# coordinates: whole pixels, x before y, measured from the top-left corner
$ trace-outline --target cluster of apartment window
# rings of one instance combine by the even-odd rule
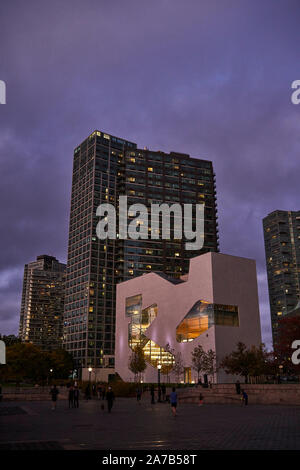
[[[62,339],[63,333],[62,328],[64,308],[65,280],[65,274],[66,266],[53,257],[46,255],[39,255],[36,260],[25,265],[24,270],[23,286],[20,318],[19,335],[23,342],[30,342],[45,350],[57,349],[62,347]]]
[[[273,340],[276,341],[278,325],[278,318],[288,313],[296,307],[300,297],[300,211],[274,211],[263,219],[264,236],[268,281],[272,326],[273,336]]]

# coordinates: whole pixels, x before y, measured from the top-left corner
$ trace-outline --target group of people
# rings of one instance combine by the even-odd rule
[[[111,386],[108,387],[107,392],[105,387],[98,386],[97,390],[97,394],[98,398],[104,400],[106,397],[108,411],[110,414],[115,400],[115,396]],[[79,408],[79,397],[80,393],[77,384],[73,385],[68,385],[68,400],[69,408]],[[50,393],[52,405],[53,412],[56,408],[57,400],[58,400],[59,390],[55,384],[51,389]],[[91,399],[90,384],[88,384],[85,389],[85,396],[86,400]],[[104,406],[101,407],[104,409]]]
[[[169,399],[170,398],[166,396],[166,388],[165,384],[163,384],[158,386],[158,402],[164,401],[168,401]],[[155,404],[155,387],[153,383],[150,388],[151,400],[151,404]]]
[[[78,408],[79,406],[79,390],[77,385],[73,386],[72,384],[69,388],[68,397],[69,404],[69,408]]]
[[[92,384],[92,395],[100,400],[105,400],[106,398],[108,411],[110,414],[115,400],[115,396],[111,386],[109,386],[107,390],[106,390],[105,386],[101,385],[96,386],[96,384]],[[85,399],[87,400],[91,399],[91,388],[90,383],[86,385],[85,392]],[[104,409],[104,407],[102,404],[101,408]]]
[[[173,416],[176,417],[177,413],[177,408],[178,398],[175,387],[172,388],[172,391],[169,396],[167,395],[166,394],[166,388],[165,384],[163,384],[158,386],[158,402],[168,402],[171,404],[171,408]],[[155,388],[153,383],[150,388],[151,402],[151,404],[155,404]],[[139,386],[137,389],[137,401],[140,402],[141,398],[141,392]]]

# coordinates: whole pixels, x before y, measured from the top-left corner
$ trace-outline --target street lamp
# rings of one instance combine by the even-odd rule
[[[158,371],[158,402],[161,402],[161,394],[160,379],[160,373],[162,365],[159,363],[157,367]]]

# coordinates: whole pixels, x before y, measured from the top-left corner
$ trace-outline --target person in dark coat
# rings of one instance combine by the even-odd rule
[[[69,408],[73,408],[74,406],[74,389],[72,385],[69,387],[68,398],[69,404]]]
[[[248,404],[248,395],[245,390],[241,390],[242,394],[242,405],[243,403],[246,407]]]
[[[241,392],[241,389],[240,382],[237,380],[235,385],[236,389],[236,392],[239,396]]]
[[[111,411],[115,398],[114,394],[111,387],[108,387],[108,390],[106,394],[106,398],[107,402],[108,412],[111,413]]]
[[[74,389],[74,406],[75,408],[79,408],[79,390],[77,386],[75,386]]]
[[[166,399],[166,388],[165,384],[162,384],[161,388],[163,401],[167,400]]]
[[[92,397],[91,396],[90,384],[87,384],[86,388],[85,389],[85,399],[88,400]]]
[[[155,389],[153,384],[152,384],[150,389],[151,399],[151,404],[155,404]]]
[[[139,384],[136,389],[136,394],[137,402],[139,402],[140,404],[142,394],[142,390]]]
[[[51,389],[50,392],[52,404],[52,410],[54,411],[56,408],[57,396],[58,398],[59,391],[56,386],[55,384]]]

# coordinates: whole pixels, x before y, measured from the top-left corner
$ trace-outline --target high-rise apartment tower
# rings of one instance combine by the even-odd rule
[[[296,307],[300,297],[300,211],[284,211],[276,210],[263,219],[263,224],[265,248],[268,282],[272,326],[273,342],[276,343],[278,327],[278,320],[289,313]]]
[[[66,287],[66,296],[64,320],[64,346],[73,356],[80,376],[87,378],[92,376],[92,380],[105,380],[114,369],[115,299],[115,284],[150,271],[159,271],[167,275],[177,277],[188,272],[190,257],[209,251],[218,251],[218,238],[215,178],[212,162],[173,152],[167,153],[145,149],[138,149],[136,144],[96,130],[74,150],[74,155]],[[204,245],[201,250],[185,251],[185,239],[177,240],[172,237],[168,240],[137,239],[98,240],[96,233],[96,227],[99,221],[96,211],[100,203],[112,203],[118,212],[119,195],[127,196],[127,204],[143,203],[147,208],[153,203],[205,204],[205,230]]]
[[[29,342],[45,350],[50,350],[62,348],[63,330],[64,296],[66,265],[59,262],[55,257],[46,255],[39,255],[36,260],[25,265],[24,270],[23,286],[20,317],[19,336],[23,342]]]

